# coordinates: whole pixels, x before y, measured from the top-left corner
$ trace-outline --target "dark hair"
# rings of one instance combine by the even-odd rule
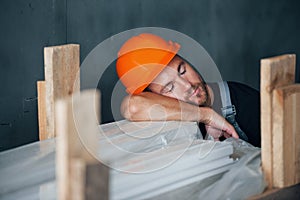
[[[149,85],[142,91],[145,92],[152,92],[150,88],[149,89]]]

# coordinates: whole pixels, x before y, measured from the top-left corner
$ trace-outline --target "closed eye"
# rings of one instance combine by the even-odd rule
[[[172,92],[172,91],[174,87],[174,83],[172,82],[167,83],[162,89],[161,92],[162,94]]]
[[[179,63],[181,64],[179,64],[177,69],[178,73],[178,75],[182,75],[185,74],[186,70],[185,64],[182,60],[182,62]]]

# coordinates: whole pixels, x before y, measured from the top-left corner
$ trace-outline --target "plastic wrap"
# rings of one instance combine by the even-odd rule
[[[55,181],[55,139],[33,143],[0,153],[0,199],[26,199],[30,200],[35,199],[40,199],[40,189],[42,185]]]
[[[168,158],[168,153],[175,153],[172,149],[192,147],[179,159],[187,159],[184,165],[179,163],[176,169],[175,165],[169,169],[164,167],[163,172],[157,172],[163,176],[170,179],[174,175],[177,181],[171,184],[166,184],[159,189],[147,181],[146,177],[142,177],[141,181],[146,180],[147,185],[153,190],[144,192],[145,197],[150,194],[151,198],[160,199],[244,199],[252,195],[261,193],[265,189],[265,184],[262,172],[260,166],[260,149],[253,146],[243,141],[230,138],[221,143],[207,142],[203,144],[222,144],[227,147],[229,143],[233,148],[233,152],[232,157],[235,161],[216,169],[209,171],[210,166],[204,167],[203,156],[207,155],[213,148],[198,148],[196,138],[198,131],[193,128],[195,124],[189,124],[192,128],[183,126],[175,139],[172,133],[173,132],[169,129],[160,134],[142,141],[142,145],[133,139],[125,136],[118,130],[109,136],[110,140],[115,142],[125,149],[130,150],[146,152],[155,151],[160,154],[164,153]],[[50,139],[45,141],[37,142],[7,151],[0,153],[0,199],[56,199],[55,164],[55,139]],[[112,170],[111,174],[113,178],[111,192],[115,192],[111,197],[118,198],[118,188],[123,191],[123,188],[117,180],[118,172]],[[197,172],[197,167],[191,165],[194,161],[199,163],[199,170],[207,171],[203,174]],[[185,177],[180,179],[178,175],[189,174],[195,173],[191,178]],[[144,159],[140,164],[147,166],[148,159]],[[170,171],[180,169],[184,169],[179,173],[172,173]],[[125,161],[133,158],[127,157],[123,157],[120,161]],[[112,126],[106,125],[107,130],[113,131]],[[222,148],[214,148],[217,155],[217,150],[223,153]],[[99,137],[99,144],[103,144],[103,137]],[[153,160],[150,164],[161,163],[157,161]],[[134,197],[139,200],[139,196],[137,192]],[[184,141],[191,146],[183,145]],[[129,168],[134,168],[134,165],[128,165]],[[157,182],[159,179],[154,181],[158,187]],[[101,147],[104,149],[110,145]],[[168,181],[161,179],[161,186],[163,181]],[[212,164],[218,162],[217,159]],[[150,126],[148,130],[152,130]],[[227,158],[226,162],[230,162]],[[193,171],[188,172],[188,169]]]
[[[186,199],[190,200],[195,199],[218,199],[235,200],[246,199],[254,195],[262,193],[267,185],[266,184],[261,168],[261,152],[260,148],[255,147],[248,143],[244,141],[239,139],[229,138],[224,141],[232,144],[234,148],[234,152],[232,156],[236,161],[226,173],[216,175],[173,191],[156,197],[155,199]]]

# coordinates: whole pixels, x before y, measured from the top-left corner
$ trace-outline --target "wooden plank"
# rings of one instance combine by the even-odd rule
[[[58,193],[59,199],[94,199],[103,196],[106,200],[108,197],[108,178],[109,170],[94,157],[97,155],[97,137],[99,130],[98,126],[99,122],[99,93],[97,93],[93,90],[77,94],[64,100],[57,101],[56,106],[56,117],[57,121],[56,128],[57,133],[56,166],[56,173]],[[91,187],[89,183],[99,181],[103,184]],[[95,166],[100,168],[95,170]],[[100,190],[103,194],[98,194]],[[92,180],[94,179],[101,179],[99,180]]]
[[[104,200],[109,199],[109,168],[106,166],[102,164],[98,163],[91,163],[86,166],[85,172],[85,178],[86,176],[85,183],[85,187],[84,191],[85,199],[93,200],[104,199]]]
[[[261,76],[260,80],[261,102],[261,134],[262,162],[262,166],[269,188],[273,188],[272,179],[272,170],[273,166],[272,155],[272,120],[273,113],[272,102],[272,92],[275,88],[295,83],[295,55],[291,54],[292,55],[285,55],[264,59],[261,60]]]
[[[45,81],[37,81],[37,88],[38,106],[38,114],[39,132],[39,140],[44,140],[49,138],[46,129],[46,108],[46,85]]]
[[[44,48],[44,60],[45,70],[46,92],[46,128],[47,138],[51,138],[55,137],[55,122],[54,118],[55,114],[54,102],[58,99],[63,98],[70,95],[79,90],[79,67],[80,63],[79,58],[79,45],[73,44],[59,46],[49,47]]]
[[[276,109],[274,113],[273,120],[273,175],[273,186],[281,188],[293,185],[299,183],[300,168],[299,164],[300,156],[299,148],[300,128],[300,84],[295,84],[287,86],[278,88],[273,90],[273,108]]]

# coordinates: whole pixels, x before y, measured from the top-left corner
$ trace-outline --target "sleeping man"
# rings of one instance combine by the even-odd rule
[[[231,137],[243,139],[255,146],[260,146],[259,96],[259,92],[243,84],[234,82],[215,83],[207,84],[200,74],[183,58],[177,54],[181,46],[171,41],[167,41],[156,35],[148,33],[143,33],[127,40],[120,49],[116,66],[118,75],[125,87],[129,95],[124,98],[121,107],[121,112],[126,119],[134,121],[159,120],[172,120],[195,121],[199,122],[200,129],[203,135],[208,134],[212,136],[215,140]],[[229,99],[230,105],[223,104]]]

